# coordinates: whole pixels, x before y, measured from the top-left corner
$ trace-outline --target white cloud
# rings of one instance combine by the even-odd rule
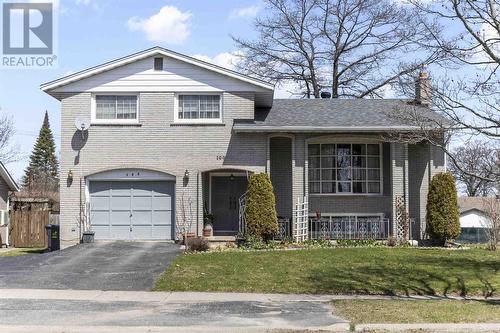
[[[299,92],[301,91],[300,84],[297,83],[292,81],[285,81],[278,83],[275,87],[274,98],[280,99],[299,98],[300,96]]]
[[[163,6],[159,12],[148,18],[132,17],[127,21],[127,27],[132,31],[141,31],[145,33],[146,37],[149,41],[166,43],[171,44],[180,44],[186,40],[190,33],[190,19],[193,15],[189,12],[182,12],[177,8],[173,6]]]
[[[260,6],[258,5],[252,5],[252,6],[240,8],[235,8],[237,9],[232,10],[229,16],[231,19],[242,18],[252,18],[256,16],[260,10]]]
[[[383,98],[388,99],[393,98],[397,98],[398,96],[397,92],[394,89],[391,85],[387,84],[387,85],[382,86],[378,91],[382,97]]]
[[[229,69],[235,69],[237,65],[241,58],[241,51],[235,51],[233,52],[226,52],[220,53],[213,57],[211,57],[204,55],[198,54],[191,56],[194,58],[207,62],[223,67]]]

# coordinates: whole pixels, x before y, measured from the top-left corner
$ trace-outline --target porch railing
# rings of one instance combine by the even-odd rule
[[[314,218],[309,219],[309,235],[310,239],[337,240],[346,240],[350,239],[354,240],[359,239],[370,239],[379,240],[386,239],[391,235],[390,226],[390,219],[386,218],[376,217],[348,216],[326,216],[328,217]]]
[[[307,224],[307,239],[316,240],[332,240],[363,239],[384,240],[392,235],[390,218],[350,216],[326,216],[319,218],[309,218]],[[279,231],[275,238],[283,240],[293,234],[292,229],[293,229],[291,219],[279,219]]]

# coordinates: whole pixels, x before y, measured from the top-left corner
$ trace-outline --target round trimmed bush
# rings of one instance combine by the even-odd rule
[[[427,231],[433,240],[437,242],[441,245],[445,245],[446,241],[456,239],[460,234],[460,230],[459,213],[457,201],[457,194],[455,180],[451,173],[438,173],[432,178],[428,194],[426,222],[427,222]]]
[[[246,207],[246,231],[249,236],[256,237],[264,240],[268,240],[278,232],[278,222],[275,204],[275,197],[272,184],[269,176],[265,173],[262,173],[251,175],[249,180]]]

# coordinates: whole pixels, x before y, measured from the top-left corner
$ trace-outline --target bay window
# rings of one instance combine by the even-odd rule
[[[309,193],[314,194],[380,194],[382,191],[381,178],[381,144],[326,143],[308,145],[309,169]]]

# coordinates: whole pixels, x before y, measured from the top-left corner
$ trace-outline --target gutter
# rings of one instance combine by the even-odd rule
[[[237,133],[264,132],[311,132],[320,133],[327,132],[350,133],[382,132],[395,131],[414,131],[421,128],[417,126],[276,126],[236,124],[233,127],[233,131]]]

